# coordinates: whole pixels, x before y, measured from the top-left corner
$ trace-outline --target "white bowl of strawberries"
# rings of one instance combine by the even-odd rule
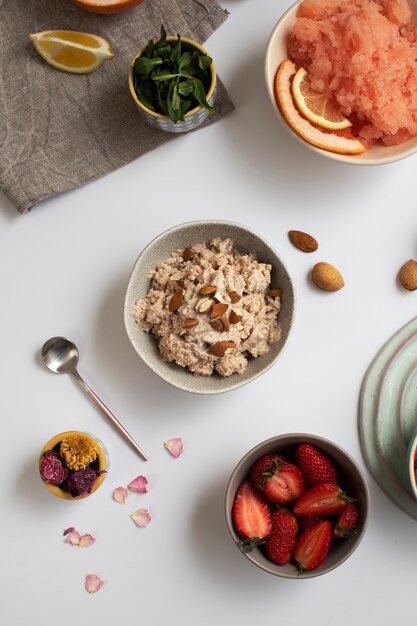
[[[297,579],[314,577],[331,571],[345,561],[354,551],[359,544],[366,530],[369,511],[369,491],[360,468],[349,454],[333,442],[313,434],[295,433],[273,437],[257,445],[244,456],[234,469],[227,485],[225,503],[227,525],[235,543],[248,560],[268,572],[280,577]]]

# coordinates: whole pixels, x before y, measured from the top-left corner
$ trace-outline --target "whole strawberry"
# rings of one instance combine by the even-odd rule
[[[255,463],[250,472],[250,480],[252,484],[261,489],[269,500],[275,503],[284,505],[296,501],[305,491],[303,478],[300,470],[281,455],[264,455]]]
[[[293,548],[295,543],[295,539],[298,531],[298,526],[296,518],[287,509],[279,508],[272,514],[272,529],[270,534],[265,543],[265,549],[269,559],[278,565],[282,565],[288,562],[291,558]]]
[[[296,449],[296,463],[302,474],[307,489],[315,486],[321,483],[337,483],[337,474],[336,469],[331,460],[324,454],[314,446],[306,443],[298,445]]]
[[[296,540],[293,552],[294,558],[300,571],[317,569],[324,561],[329,551],[331,540],[331,523],[327,520],[321,520],[305,530]]]
[[[333,533],[333,538],[338,539],[347,537],[351,535],[355,532],[355,528],[358,520],[358,511],[356,505],[352,502],[348,503],[343,511],[337,519],[334,526]]]
[[[348,503],[353,501],[337,484],[331,483],[321,483],[306,492],[298,499],[293,508],[294,515],[299,516],[306,516],[325,517],[340,514],[345,508]]]
[[[272,527],[272,520],[270,511],[264,499],[259,491],[246,481],[240,485],[236,493],[232,511],[232,516],[234,525],[237,532],[245,538],[239,545],[244,552],[250,552],[254,546],[264,543],[264,539],[270,534]]]

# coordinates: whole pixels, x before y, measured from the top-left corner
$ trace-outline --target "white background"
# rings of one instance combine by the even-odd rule
[[[406,260],[417,256],[415,177],[417,156],[395,164],[373,168],[345,166],[311,153],[284,131],[268,101],[263,74],[264,51],[270,31],[290,2],[275,0],[223,0],[232,15],[206,44],[235,104],[235,112],[214,126],[179,138],[98,181],[40,204],[27,216],[19,216],[5,196],[0,196],[1,375],[1,585],[0,622],[6,626],[136,623],[159,626],[165,623],[191,625],[277,623],[339,624],[391,623],[401,613],[404,622],[415,622],[416,522],[389,501],[366,470],[357,435],[358,396],[363,375],[377,350],[399,328],[417,314],[417,293],[404,292],[397,283],[397,271]],[[170,226],[191,220],[209,218],[236,221],[255,229],[278,250],[293,277],[298,297],[294,334],[281,360],[265,375],[233,393],[211,397],[194,396],[168,386],[142,364],[127,339],[123,324],[123,302],[130,271],[138,254],[152,238]],[[371,494],[371,512],[367,534],[351,558],[330,574],[310,580],[285,580],[268,575],[245,560],[230,540],[224,520],[223,501],[227,478],[242,455],[261,440],[285,432],[312,432],[332,439],[354,456],[366,474]],[[39,451],[50,437],[69,428],[91,431],[107,442],[111,458],[111,471],[98,492],[82,502],[60,501],[45,490],[36,471]],[[80,348],[79,371],[152,457],[145,464],[129,448],[69,376],[54,376],[39,362],[39,348],[47,338],[60,334],[72,338]],[[346,288],[333,294],[318,291],[308,279],[312,264],[322,260],[335,264],[345,276]],[[149,494],[130,494],[124,507],[112,501],[112,490],[142,473],[149,478]],[[289,229],[302,229],[316,236],[321,248],[312,256],[293,249],[286,236]],[[61,532],[70,525],[97,538],[93,547],[81,550],[65,543]],[[154,519],[148,529],[137,528],[128,515],[138,507],[148,507]],[[163,449],[163,441],[176,436],[184,438],[185,453],[176,461]],[[86,594],[84,575],[95,572],[106,581],[98,595]]]

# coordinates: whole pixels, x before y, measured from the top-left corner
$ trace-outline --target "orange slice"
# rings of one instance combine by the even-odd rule
[[[292,83],[292,93],[296,104],[301,113],[311,122],[324,128],[332,130],[340,130],[348,128],[353,124],[341,113],[338,104],[328,99],[322,94],[312,88],[310,82],[307,71],[302,67],[297,71]]]
[[[82,8],[88,11],[104,14],[109,14],[123,11],[135,6],[144,0],[72,0],[73,3]]]
[[[29,35],[29,38],[42,58],[49,64],[54,67],[69,72],[82,74],[91,72],[98,68],[107,60],[113,57],[109,44],[105,39],[93,34],[73,31],[59,30],[48,30]]]
[[[280,66],[277,73],[274,86],[277,103],[284,117],[293,130],[307,142],[322,149],[343,154],[359,154],[365,151],[365,146],[358,140],[322,130],[313,124],[307,119],[301,115],[294,103],[291,87],[291,79],[297,71],[293,62],[287,59]]]

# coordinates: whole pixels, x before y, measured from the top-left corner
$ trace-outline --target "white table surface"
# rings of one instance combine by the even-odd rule
[[[400,289],[396,276],[403,262],[417,256],[415,181],[417,156],[389,166],[370,168],[344,166],[309,152],[283,130],[268,100],[263,75],[264,50],[270,31],[290,2],[273,0],[223,0],[231,16],[206,44],[235,104],[236,111],[217,125],[179,138],[98,181],[39,204],[28,216],[20,216],[5,196],[0,197],[0,236],[2,380],[0,402],[3,430],[1,440],[1,585],[0,622],[6,626],[111,624],[184,625],[279,623],[339,624],[391,623],[401,612],[404,622],[414,622],[415,564],[417,558],[416,523],[389,500],[367,472],[357,435],[358,396],[363,375],[377,350],[391,334],[416,315],[417,294]],[[122,310],[127,281],[137,255],[153,237],[170,226],[191,220],[211,218],[234,220],[257,230],[280,252],[294,280],[298,298],[294,332],[284,355],[267,374],[230,394],[208,397],[187,394],[165,384],[138,359],[125,334]],[[372,504],[367,534],[351,558],[330,574],[310,580],[284,580],[266,574],[246,561],[230,540],[224,520],[223,501],[227,478],[245,451],[266,438],[285,432],[312,432],[334,440],[355,457],[367,476]],[[57,432],[77,428],[95,433],[107,443],[111,458],[111,471],[99,491],[90,498],[72,503],[55,498],[44,489],[37,473],[37,456],[44,443]],[[118,435],[70,377],[50,374],[39,361],[39,348],[47,338],[60,334],[72,338],[80,348],[79,371],[152,457],[143,463]],[[320,259],[337,265],[345,277],[346,287],[335,295],[318,291],[309,281],[309,270]],[[124,507],[112,501],[112,490],[142,473],[149,478],[149,494],[130,494]],[[321,245],[315,256],[302,254],[290,245],[286,233],[292,228],[314,233]],[[65,544],[62,531],[70,525],[96,536],[96,544],[84,550]],[[148,529],[137,528],[128,515],[138,507],[148,507],[153,519]],[[177,436],[184,439],[185,451],[177,461],[168,456],[162,441]],[[98,595],[86,594],[84,576],[93,571],[106,581]]]

